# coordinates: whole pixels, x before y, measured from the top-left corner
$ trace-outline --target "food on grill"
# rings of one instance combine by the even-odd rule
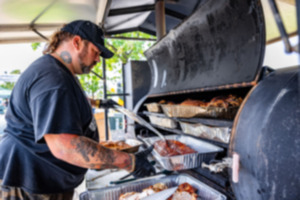
[[[240,106],[243,100],[241,97],[239,97],[232,95],[228,95],[227,99],[226,100],[230,105],[235,106]]]
[[[160,192],[169,188],[163,183],[157,183],[155,184],[150,186],[142,190],[142,192],[128,192],[120,195],[119,200],[140,200],[155,193]],[[181,184],[180,184],[176,190],[167,200],[195,200],[197,199],[197,195],[196,190],[193,186],[186,182]]]
[[[170,157],[168,156],[182,155],[194,153],[196,153],[196,151],[195,150],[180,142],[175,140],[167,140],[167,144],[166,142],[162,140],[159,140],[154,143],[154,148],[161,156],[165,156]]]
[[[207,102],[202,101],[198,100],[186,99],[186,100],[180,103],[180,105],[187,106],[200,106],[205,107],[207,106]]]
[[[163,183],[157,183],[155,184],[150,186],[142,190],[142,192],[128,192],[120,195],[119,200],[139,200],[148,196],[150,196],[150,195],[161,191],[167,189],[167,186]]]
[[[236,95],[231,95],[223,96],[219,96],[215,97],[208,102],[203,101],[199,100],[187,99],[179,104],[179,105],[186,106],[191,106],[210,107],[216,107],[229,108],[227,107],[232,106],[239,107],[243,100],[241,97],[234,96]]]
[[[208,107],[221,107],[226,108],[228,107],[228,103],[226,102],[224,97],[217,97],[213,98],[208,104]]]
[[[125,149],[133,147],[132,146],[128,144],[124,141],[101,141],[100,144],[105,147],[108,148],[116,150],[121,150]]]
[[[177,189],[172,196],[167,199],[168,200],[196,200],[197,198],[197,196],[196,189],[188,183],[186,182],[181,184],[180,184]]]
[[[175,103],[171,101],[161,100],[157,103],[162,104],[175,105]]]
[[[166,100],[161,100],[157,103],[162,104],[166,104]]]
[[[241,97],[237,97],[233,95],[230,95],[226,96],[218,96],[214,98],[209,102],[207,106],[210,107],[219,107],[228,108],[230,106],[240,106],[241,102],[242,104],[242,99]]]

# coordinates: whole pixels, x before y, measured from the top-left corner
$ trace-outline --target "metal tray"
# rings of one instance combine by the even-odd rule
[[[217,127],[207,126],[200,123],[192,124],[194,123],[179,122],[182,130],[184,133],[193,135],[199,137],[216,141],[225,143],[229,143],[230,137],[231,128],[229,127]]]
[[[124,149],[120,150],[128,153],[134,153],[138,151],[140,146],[142,145],[142,142],[139,141],[134,139],[126,139],[125,142],[130,145],[132,146],[129,148]]]
[[[228,119],[233,120],[237,112],[239,107],[230,107],[226,108],[216,107],[207,107],[193,106],[173,105],[161,105],[161,107],[164,113],[169,117],[179,117],[183,118],[202,117],[217,118]]]
[[[154,157],[160,164],[163,168],[170,171],[174,171],[188,169],[196,168],[200,166],[203,161],[207,163],[214,158],[217,153],[223,151],[223,149],[217,146],[189,136],[183,135],[169,135],[164,137],[168,140],[176,140],[181,142],[194,149],[197,153],[181,155],[166,157],[161,156],[155,149],[151,152]],[[151,137],[147,138],[142,138],[148,146],[155,143],[158,140],[162,140],[158,137]]]
[[[149,104],[144,104],[147,108],[147,109],[149,112],[162,113],[161,104],[157,103],[147,103]]]
[[[173,129],[177,127],[177,122],[176,122],[173,120],[168,118],[164,118],[155,116],[148,116],[150,120],[151,123],[155,125],[161,126],[162,127],[171,128]]]
[[[121,184],[116,186],[109,187],[93,190],[89,190],[85,192],[80,194],[80,200],[118,200],[120,195],[124,193],[133,191],[137,192],[141,192],[143,189],[148,187],[157,183],[165,183],[169,188],[172,187],[177,186],[185,182],[187,182],[197,189],[198,197],[202,200],[225,200],[227,199],[225,195],[207,185],[191,176],[186,174],[180,174],[176,175],[172,175],[163,177],[159,176],[156,176],[128,183]]]
[[[121,149],[119,150],[125,152],[130,153],[134,153],[138,151],[140,146],[142,145],[142,142],[139,141],[134,139],[125,139],[124,142],[129,145],[132,147],[130,147]],[[101,145],[101,142],[100,143]]]

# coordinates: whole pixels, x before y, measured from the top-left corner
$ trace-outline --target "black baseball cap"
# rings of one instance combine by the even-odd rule
[[[103,32],[101,28],[92,22],[91,21],[81,20],[76,20],[69,23],[62,28],[61,27],[61,31],[69,32],[69,33],[80,36],[81,38],[89,41],[93,43],[101,52],[100,56],[104,57],[105,58],[110,58],[115,54],[109,50],[105,47],[104,43]]]

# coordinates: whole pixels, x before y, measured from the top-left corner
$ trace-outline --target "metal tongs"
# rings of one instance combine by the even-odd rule
[[[152,131],[156,134],[167,144],[167,141],[163,135],[156,129],[150,124],[141,117],[136,114],[133,112],[123,107],[116,105],[114,105],[114,108],[130,118],[135,121],[141,125],[145,126],[147,128]]]

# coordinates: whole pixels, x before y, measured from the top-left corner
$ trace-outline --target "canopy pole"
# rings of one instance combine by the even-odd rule
[[[298,46],[294,47],[290,43],[288,35],[284,26],[282,18],[280,14],[276,3],[275,0],[269,0],[269,4],[273,13],[274,17],[276,23],[282,39],[284,43],[286,53],[297,52],[298,52]]]
[[[53,0],[40,14],[39,12],[39,15],[35,17],[35,19],[30,23],[30,27],[32,30],[33,31],[42,38],[48,41],[48,38],[42,34],[34,27],[35,23],[44,13],[50,9],[50,7],[52,7],[57,0]]]
[[[103,77],[102,77],[104,89],[104,99],[107,99],[107,89],[106,72],[106,61],[103,57],[102,59],[102,63]],[[106,141],[109,140],[109,132],[108,119],[109,121],[108,114],[108,109],[104,109],[105,113],[104,112],[105,122],[105,139]]]
[[[156,31],[157,41],[161,39],[166,33],[166,28],[165,11],[165,4],[164,0],[157,0],[155,6],[155,11],[156,27]]]

